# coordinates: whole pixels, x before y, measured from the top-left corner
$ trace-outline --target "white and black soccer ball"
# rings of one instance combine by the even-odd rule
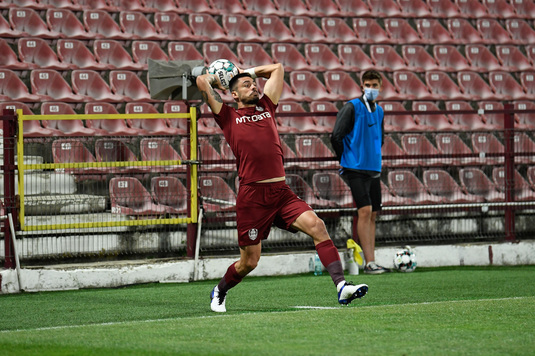
[[[222,85],[225,89],[229,89],[229,84],[231,79],[238,74],[238,68],[230,61],[226,59],[217,59],[210,64],[208,68],[208,73],[216,75],[219,79]]]
[[[397,270],[401,272],[413,272],[417,265],[416,257],[410,246],[405,246],[403,249],[396,252],[394,258],[394,265]]]

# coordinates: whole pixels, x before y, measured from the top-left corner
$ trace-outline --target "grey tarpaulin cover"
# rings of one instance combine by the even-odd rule
[[[201,95],[196,85],[194,76],[192,76],[192,70],[197,67],[205,68],[203,60],[177,61],[168,61],[148,59],[148,70],[149,90],[152,99],[161,100],[184,100],[202,100]],[[186,85],[187,87],[187,98],[183,98],[182,90],[183,78],[183,74],[187,75]]]

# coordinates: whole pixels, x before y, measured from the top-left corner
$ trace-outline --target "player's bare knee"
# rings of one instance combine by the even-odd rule
[[[316,240],[325,240],[329,238],[326,226],[323,220],[318,217],[316,217],[316,218],[312,220],[310,227],[310,235]]]

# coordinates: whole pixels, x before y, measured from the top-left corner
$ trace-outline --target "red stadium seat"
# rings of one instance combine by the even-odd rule
[[[344,19],[340,18],[335,18],[323,17],[321,20],[321,28],[325,34],[326,38],[329,43],[338,43],[342,44],[353,43],[359,42],[357,36],[353,29],[348,25]]]
[[[489,17],[489,14],[487,10],[487,7],[478,0],[455,0],[455,3],[459,9],[460,12],[464,17],[476,19],[480,18]]]
[[[525,55],[520,50],[519,46],[509,45],[501,45],[496,47],[496,55],[498,59],[501,63],[504,70],[513,71],[520,71],[535,70],[535,67]]]
[[[285,16],[285,11],[279,11],[275,5],[272,0],[242,0],[243,4],[247,10],[253,12],[254,16],[267,15]]]
[[[358,97],[363,94],[360,87],[357,83],[346,71],[326,71],[324,74],[325,86],[327,90],[331,93],[336,94],[343,98],[342,100],[350,100],[354,98]]]
[[[0,67],[5,69],[18,70],[25,70],[32,69],[38,66],[34,63],[21,62],[18,57],[16,52],[12,49],[6,40],[0,37],[0,52],[2,55],[0,58]]]
[[[95,70],[108,70],[112,68],[111,65],[98,62],[93,54],[81,40],[71,39],[59,39],[57,43],[57,55],[59,60],[65,64],[69,64],[75,68]]]
[[[400,138],[403,150],[409,155],[427,155],[432,156],[439,155],[440,153],[424,134],[414,133],[409,134],[402,134]],[[410,165],[417,165],[427,167],[448,165],[452,162],[451,158],[435,158],[431,157],[423,158],[417,158],[407,157],[407,160],[410,161]]]
[[[344,17],[367,17],[372,16],[372,12],[370,8],[365,0],[334,0],[339,6],[341,11],[345,13]]]
[[[198,40],[189,26],[177,13],[169,12],[159,12],[154,15],[154,20],[155,28],[157,32],[166,36],[169,40],[190,41]]]
[[[186,42],[168,42],[168,52],[170,60],[178,60],[182,61],[189,60],[204,60],[203,56],[195,47],[194,43]]]
[[[424,114],[424,112],[435,111],[440,111],[437,105],[433,102],[417,102],[413,101],[412,106],[413,111],[423,112],[415,115],[415,119],[421,124],[433,127],[437,131],[465,131],[469,127],[456,124],[450,122],[447,116],[443,114]]]
[[[137,178],[131,177],[113,177],[109,183],[109,187],[111,208],[111,212],[117,214],[122,214],[138,216],[158,216],[166,213],[166,208],[153,202],[152,197],[150,193]]]
[[[309,167],[309,162],[299,161],[296,154],[288,145],[285,141],[281,139],[280,141],[284,159],[284,167],[287,172],[291,171],[300,170],[309,170],[310,166]]]
[[[63,70],[73,69],[71,68],[75,67],[67,63],[60,62],[56,54],[44,39],[40,38],[21,38],[18,42],[18,54],[22,62],[34,64],[36,68],[45,68]]]
[[[515,159],[515,163],[526,164],[531,164],[535,163],[535,143],[526,133],[522,132],[514,132],[514,143]],[[520,155],[518,154],[529,154],[527,155]]]
[[[347,15],[346,11],[341,11],[337,3],[332,0],[305,0],[305,3],[310,11],[312,11],[323,16],[334,17],[344,17]]]
[[[35,37],[55,39],[65,36],[60,33],[55,31],[50,31],[46,23],[35,10],[28,8],[9,8],[9,22],[12,29],[20,32],[20,35],[26,37]]]
[[[535,192],[531,189],[529,184],[515,168],[514,173],[514,186],[513,191],[514,201],[533,201],[535,198]],[[506,188],[505,171],[503,167],[495,167],[492,171],[492,178],[498,189],[502,192],[506,193]]]
[[[15,7],[23,7],[37,10],[41,10],[47,7],[43,4],[42,4],[40,0],[4,0],[2,5],[1,3],[0,6],[3,7],[8,7],[6,8]]]
[[[393,167],[397,167],[411,165],[412,161],[406,159],[406,153],[394,140],[390,135],[385,135],[382,147],[382,160],[383,166],[388,168]]]
[[[387,78],[383,76],[382,87],[382,91],[380,92],[380,96],[381,100],[406,100],[406,97],[403,96]]]
[[[135,63],[130,55],[119,41],[108,39],[104,39],[100,40],[95,40],[93,44],[93,51],[98,62],[110,65],[110,67],[119,69],[130,70],[143,70],[143,65],[139,63]]]
[[[440,133],[435,136],[436,146],[440,154],[449,155],[469,155],[474,153],[463,140],[455,133]],[[478,164],[478,159],[474,157],[453,157],[451,160],[453,166],[464,165],[474,165]]]
[[[250,42],[248,41],[257,42],[263,42],[267,40],[260,36],[255,28],[244,15],[232,12],[230,13],[224,13],[222,16],[222,21],[223,27],[229,36],[232,36],[241,40],[239,41]]]
[[[33,93],[41,96],[41,100],[46,101],[80,102],[84,102],[91,99],[89,97],[82,95],[74,95],[70,86],[60,73],[52,69],[36,69],[31,72],[30,79],[32,90]]]
[[[515,17],[525,18],[527,19],[531,19],[535,18],[535,4],[533,1],[527,0],[516,0],[511,2],[511,6],[514,8],[516,16]]]
[[[222,160],[236,160],[236,158],[231,148],[226,140],[222,140],[220,141],[219,150]]]
[[[135,153],[130,149],[126,143],[118,139],[104,139],[103,138],[95,140],[95,156],[98,162],[138,162],[138,159]],[[147,166],[133,166],[110,167],[106,167],[107,173],[119,174],[146,173],[152,171],[153,167]]]
[[[402,11],[403,17],[408,18],[424,18],[431,17],[431,11],[429,7],[424,0],[398,0],[398,3]]]
[[[143,138],[140,142],[140,156],[143,161],[180,161],[183,159],[180,155],[171,145],[168,140],[169,139],[152,137],[150,138]],[[169,173],[186,172],[186,166],[184,165],[174,164],[176,165],[151,165],[152,171]]]
[[[531,97],[525,93],[522,87],[512,75],[511,73],[502,71],[498,71],[489,73],[489,82],[490,86],[494,91],[496,95],[500,95],[502,100],[517,100],[528,99]]]
[[[360,45],[340,44],[338,47],[338,56],[340,60],[344,67],[344,70],[353,71],[358,71],[372,69],[376,67],[370,57],[363,51]]]
[[[431,11],[432,16],[440,18],[449,18],[464,17],[457,5],[451,1],[427,0],[427,3]]]
[[[180,0],[179,3],[181,8],[187,13],[205,13],[214,15],[219,14],[222,12],[219,10],[211,7],[208,0]]]
[[[101,38],[123,40],[127,40],[131,38],[131,35],[123,32],[118,24],[107,11],[103,10],[96,10],[90,9],[84,11],[83,16],[83,21],[85,27],[88,32],[97,34],[97,38]]]
[[[169,176],[161,176],[151,178],[151,194],[155,202],[164,208],[168,214],[183,214],[187,213],[188,207],[188,199],[189,195],[184,185],[177,177]]]
[[[456,72],[464,70],[470,70],[471,68],[470,64],[467,59],[463,56],[455,46],[451,45],[435,45],[433,48],[433,54],[439,65],[439,69],[450,72]]]
[[[406,170],[392,170],[388,172],[387,180],[388,178],[388,184],[396,196],[404,197],[412,199],[417,204],[431,204],[444,203],[445,199],[439,196],[430,194],[424,185],[416,176],[413,172]]]
[[[477,19],[477,29],[481,34],[484,40],[491,44],[507,44],[511,43],[512,37],[510,33],[504,28],[500,24],[497,20],[493,19]]]
[[[322,29],[317,25],[311,17],[301,16],[291,16],[289,19],[289,27],[293,34],[296,41],[301,42],[326,42],[328,41],[326,36]]]
[[[333,102],[325,101],[315,101],[310,104],[310,111],[313,113],[328,113],[331,115],[318,116],[314,116],[317,125],[323,128],[323,131],[331,133],[333,130],[336,120],[336,113],[338,112],[338,108],[336,106]]]
[[[156,40],[168,40],[169,38],[167,35],[159,33],[158,32],[155,27],[142,12],[134,11],[121,11],[119,15],[119,22],[121,29],[125,34],[130,35],[130,39],[135,40],[135,39]]]
[[[332,158],[332,161],[308,162],[310,169],[335,169],[339,168],[339,165],[332,150],[323,142],[319,136],[311,136],[308,135],[304,136],[297,136],[295,139],[296,154],[297,158],[307,159],[318,158]]]
[[[535,31],[532,27],[527,21],[520,19],[506,19],[505,24],[506,30],[511,34],[512,38],[512,43],[517,44],[523,44],[527,45],[533,43],[532,39],[533,39],[535,35]]]
[[[254,11],[249,10],[242,4],[241,0],[209,0],[209,3],[212,9],[219,11],[219,13],[224,13],[241,15],[246,16],[251,16],[255,15]]]
[[[446,72],[438,71],[427,71],[425,75],[426,84],[432,93],[443,100],[468,100],[471,98],[462,92],[457,84],[450,77]]]
[[[451,44],[455,42],[450,32],[442,25],[438,19],[420,18],[415,19],[416,25],[417,30],[421,38],[423,43],[433,44]]]
[[[388,17],[395,17],[399,18],[403,17],[403,13],[401,8],[395,0],[369,0],[368,2],[373,16],[381,18]]]
[[[215,149],[210,142],[210,137],[200,137],[198,140],[198,156],[199,160],[203,161],[203,164],[199,166],[199,172],[224,172],[225,177],[230,175],[226,174],[230,172],[236,170],[235,164],[231,164],[227,163],[223,164],[219,163],[211,163],[205,161],[218,160],[222,160],[221,154]],[[180,144],[181,156],[185,159],[189,157],[189,150],[186,148],[189,143],[189,138],[181,138]]]
[[[9,22],[4,17],[0,12],[0,36],[3,37],[13,37],[18,38],[22,36],[26,36],[27,35],[25,32],[17,30],[12,28]]]
[[[202,205],[205,211],[209,213],[220,212],[232,212],[236,210],[236,194],[224,179],[218,176],[212,175],[203,175],[199,177],[199,191]]]
[[[294,71],[290,73],[290,83],[291,87],[296,94],[298,94],[309,97],[313,100],[329,100],[333,101],[340,100],[344,100],[344,97],[338,94],[333,93],[329,93],[324,85],[320,81],[313,72],[307,71]]]
[[[526,173],[528,181],[532,189],[535,190],[535,167],[533,166],[530,167],[529,166]]]
[[[535,129],[535,113],[524,113],[518,112],[515,114],[518,125],[516,125],[518,128],[531,130]],[[532,101],[514,101],[514,110],[535,110],[535,103]]]
[[[485,43],[480,33],[477,29],[473,27],[467,19],[456,18],[450,19],[446,19],[447,26],[449,31],[457,44],[468,44]]]
[[[88,32],[83,24],[72,11],[68,9],[51,8],[47,10],[46,17],[47,24],[50,30],[54,31],[63,35],[62,37],[67,37],[70,39],[83,39],[88,40],[96,38],[98,35],[92,32]]]
[[[352,208],[354,204],[351,191],[349,187],[339,174],[328,172],[315,172],[312,177],[313,187],[315,195],[320,198],[335,203],[337,207],[344,208]]]
[[[127,119],[128,126],[135,129],[150,135],[159,135],[163,136],[174,135],[178,135],[180,131],[179,129],[169,126],[167,120],[159,118],[160,119]],[[138,103],[128,102],[125,107],[125,114],[157,114],[158,110],[150,103]]]
[[[205,42],[202,46],[205,63],[208,65],[217,59],[224,58],[229,60],[233,63],[237,64],[239,63],[239,59],[230,48],[226,43],[209,42]]]
[[[398,54],[393,46],[387,45],[370,45],[370,57],[374,62],[377,70],[386,71],[390,71],[407,70],[407,64],[400,54]]]
[[[219,126],[218,126],[213,117],[205,117],[198,120],[198,134],[201,135],[221,135],[224,133],[223,132]]]
[[[486,200],[483,197],[464,192],[449,173],[440,169],[431,169],[423,171],[423,182],[428,191],[433,194],[444,198],[447,203],[480,203]]]
[[[242,65],[246,68],[253,67],[270,64],[274,62],[272,58],[266,51],[261,44],[255,43],[238,43],[236,49],[239,60]]]
[[[140,131],[127,126],[124,119],[86,119],[86,123],[87,127],[98,130],[104,135],[105,134],[117,136],[124,136],[137,135]],[[110,103],[102,102],[90,102],[85,105],[85,115],[98,114],[96,115],[105,114],[110,114],[114,115],[118,113],[117,109]]]
[[[102,133],[94,129],[85,127],[83,122],[81,119],[75,120],[68,119],[70,120],[42,120],[43,127],[60,131],[62,136],[93,136]],[[43,102],[40,109],[42,115],[76,115],[76,113],[69,104],[62,102]]]
[[[408,71],[398,71],[393,73],[394,84],[400,93],[400,94],[405,96],[407,100],[440,100],[445,98],[441,96],[431,93],[426,85],[414,72]]]
[[[40,101],[42,97],[38,95],[31,94],[23,81],[19,77],[16,73],[11,70],[7,69],[0,69],[0,101],[13,101],[32,102],[36,102]]]
[[[269,39],[269,42],[292,42],[296,41],[291,30],[287,27],[279,16],[273,15],[261,15],[257,16],[257,20],[256,24],[259,35],[265,38]]]
[[[277,120],[278,124],[277,129],[281,134],[288,133],[318,133],[325,132],[323,128],[316,125],[313,116],[285,116],[277,115]],[[306,111],[299,103],[295,102],[285,101],[280,104],[277,109],[277,113],[283,113],[287,114],[296,113],[306,113]]]
[[[107,0],[75,0],[77,1],[79,5],[81,5],[83,10],[90,10],[94,9],[106,11],[111,12],[115,12],[119,11],[117,7],[108,3]]]
[[[282,93],[280,101],[291,101],[304,102],[304,101],[308,102],[313,101],[311,97],[305,94],[300,93],[296,93],[288,83],[284,80]],[[265,78],[257,78],[256,82],[259,92],[262,93],[266,80]]]
[[[385,112],[385,116],[384,120],[385,124],[385,132],[388,127],[390,131],[399,131],[403,132],[420,131],[427,131],[433,128],[424,125],[420,125],[410,114],[403,114],[389,115],[388,112],[393,111],[398,112],[402,111],[406,111],[405,107],[401,103],[397,102],[385,102],[387,103],[381,104]]]
[[[184,101],[165,101],[163,109],[165,113],[189,113],[189,109]],[[177,118],[175,119],[169,119],[168,122],[169,126],[178,130],[177,135],[185,136],[187,134],[188,126],[188,119],[181,119]]]
[[[463,168],[459,170],[459,178],[461,186],[466,192],[483,197],[487,202],[501,202],[505,200],[505,194],[499,191],[495,183],[491,181],[481,169],[477,168]]]
[[[279,11],[283,11],[286,17],[296,15],[294,16],[298,16],[315,17],[322,16],[321,12],[319,13],[315,11],[310,10],[305,2],[301,0],[275,0],[275,2]]]
[[[398,196],[388,187],[382,181],[380,182],[381,188],[381,202],[382,206],[387,206],[400,205],[404,206],[409,205],[413,205],[414,203],[413,199]]]
[[[501,64],[497,58],[493,55],[489,48],[484,45],[478,44],[473,45],[467,45],[465,48],[466,59],[470,62],[471,66],[471,70],[481,72],[485,72],[502,69]]]
[[[478,73],[471,71],[463,71],[458,73],[458,83],[461,89],[467,95],[472,96],[476,100],[501,100],[501,96],[494,93],[492,89]]]
[[[469,131],[474,131],[489,130],[491,131],[501,129],[497,125],[491,124],[487,124],[483,118],[477,113],[471,114],[449,114],[451,122],[460,125],[467,126]],[[458,101],[446,101],[445,104],[446,110],[451,111],[465,111],[474,110],[468,101]]]
[[[416,45],[403,45],[401,49],[403,59],[404,59],[407,64],[407,69],[419,72],[424,72],[436,70],[438,69],[438,65],[436,59],[429,53],[427,51],[424,46]]]
[[[517,17],[514,7],[505,0],[482,0],[482,2],[486,7],[489,13],[492,17],[496,17],[501,19],[508,18],[513,18]]]
[[[535,72],[523,72],[521,73],[520,74],[520,80],[521,84],[524,89],[524,90],[531,100],[535,100]]]
[[[142,81],[134,72],[128,71],[114,70],[109,72],[110,89],[116,95],[124,96],[124,101],[153,101],[150,96],[147,86]]]
[[[144,0],[145,7],[149,9],[151,9],[155,12],[176,12],[181,13],[185,11],[176,0]]]
[[[336,207],[336,203],[330,200],[326,200],[322,198],[316,197],[313,188],[300,176],[296,174],[286,174],[286,182],[290,187],[294,193],[295,193],[308,204],[313,208],[317,209],[326,208],[332,208]]]
[[[473,152],[480,155],[480,162],[483,164],[503,164],[504,160],[503,156],[486,157],[487,154],[504,154],[504,147],[502,143],[491,133],[473,133],[471,137]]]
[[[57,139],[52,142],[52,156],[55,164],[70,163],[96,163],[96,158],[84,144],[84,143],[77,139],[69,138],[71,139]],[[77,182],[88,180],[97,180],[99,181],[106,180],[106,171],[101,168],[64,168],[64,173],[73,174]]]
[[[57,130],[49,128],[44,128],[41,124],[39,120],[29,120],[23,122],[23,134],[24,138],[35,138],[48,137],[59,136],[60,132]],[[0,102],[0,112],[3,112],[4,109],[11,109],[15,111],[18,109],[22,109],[24,116],[34,115],[30,108],[24,103],[11,101],[13,102]],[[41,141],[41,139],[38,140]]]
[[[360,42],[369,44],[390,43],[391,41],[387,32],[372,18],[353,18],[352,21],[353,28],[358,37]]]
[[[234,36],[228,35],[224,29],[217,22],[211,15],[202,13],[189,14],[189,25],[193,32],[195,36],[195,41],[235,41],[236,39]]]
[[[503,110],[504,106],[501,102],[495,101],[480,101],[478,103],[479,111],[483,117],[486,124],[491,125],[495,128],[500,130],[504,128],[504,113],[490,113],[487,111],[498,110]]]
[[[148,69],[148,60],[149,58],[154,60],[169,61],[169,58],[167,54],[160,46],[158,42],[148,41],[132,41],[132,57],[134,62],[137,63],[142,64],[144,69]]]
[[[384,25],[386,30],[392,41],[392,42],[400,44],[420,44],[424,42],[417,31],[412,27],[406,19],[398,18],[388,18],[384,20]]]
[[[343,70],[344,68],[342,64],[336,54],[332,51],[328,45],[324,44],[315,43],[313,44],[305,44],[305,56],[307,60],[311,67],[316,67],[321,69],[318,71],[333,70]]]
[[[291,44],[283,43],[276,43],[272,45],[271,50],[272,56],[274,61],[283,64],[285,71],[289,72],[295,70],[306,70],[315,72],[324,70],[326,69],[319,66],[310,65],[304,55],[301,54],[295,45]]]

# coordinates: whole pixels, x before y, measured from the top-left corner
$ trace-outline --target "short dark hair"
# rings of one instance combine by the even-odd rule
[[[237,84],[239,78],[245,77],[249,77],[252,78],[251,74],[244,72],[242,72],[233,77],[229,82],[229,87],[230,91],[234,91]]]
[[[362,83],[366,80],[378,80],[380,85],[382,85],[382,77],[380,73],[378,71],[374,70],[366,70],[368,71],[364,72],[361,78],[361,83]]]

